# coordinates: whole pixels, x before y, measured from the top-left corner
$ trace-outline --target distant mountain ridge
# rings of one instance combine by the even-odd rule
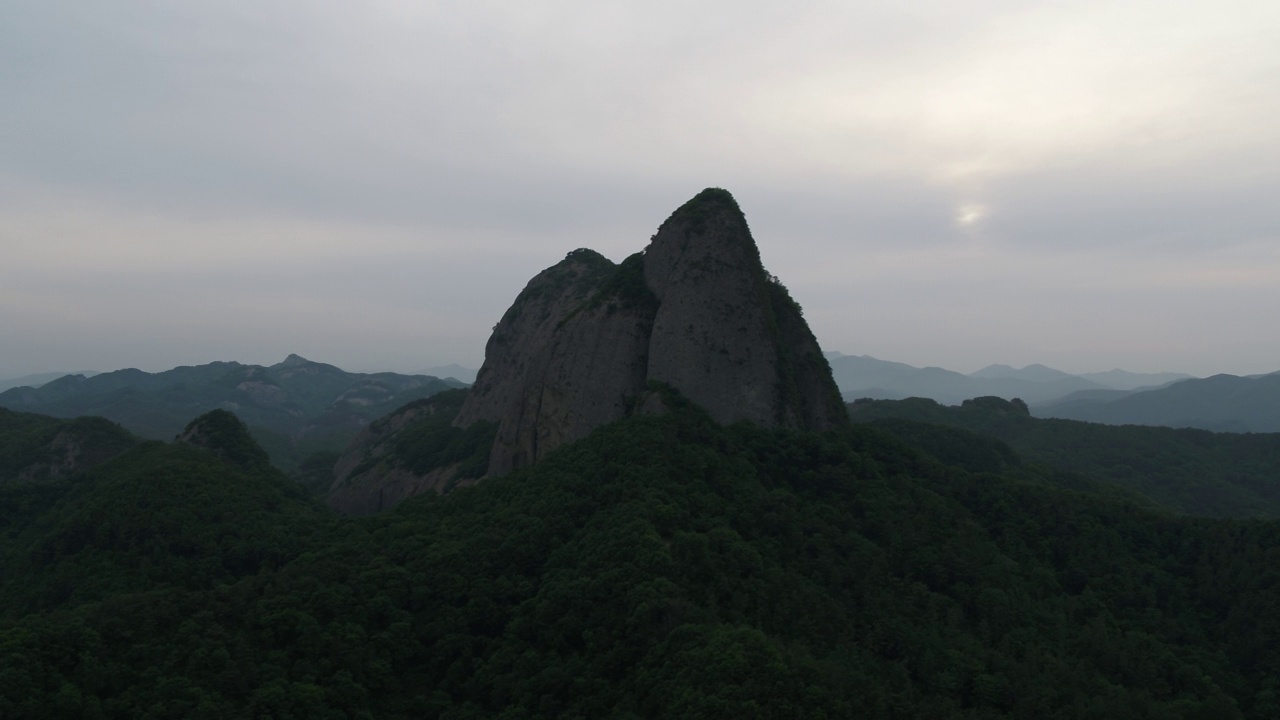
[[[1280,432],[1280,372],[1265,375],[1245,377],[1223,374],[1201,379],[1182,380],[1161,388],[1112,396],[1088,396],[1066,398],[1061,402],[1035,407],[1036,416],[1058,418],[1119,425],[1152,425],[1203,429],[1221,432]]]
[[[433,376],[443,379],[452,378],[467,384],[471,384],[475,382],[477,371],[476,369],[466,367],[453,363],[453,364],[434,366],[422,370],[414,374]]]
[[[64,418],[92,415],[104,417],[143,437],[169,440],[183,430],[192,418],[216,409],[234,412],[272,452],[278,462],[300,442],[312,449],[339,448],[371,421],[408,402],[461,386],[461,382],[392,373],[351,373],[292,354],[273,366],[247,365],[236,362],[217,362],[196,366],[183,366],[155,374],[129,368],[88,377],[80,375],[65,376],[37,388],[23,387],[0,392],[0,407]]]
[[[1032,364],[1019,369],[1008,365],[998,364],[993,364],[967,375],[971,378],[988,380],[1011,379],[1047,383],[1078,380],[1079,376],[1074,375],[1039,364]]]
[[[827,351],[826,356],[842,396],[847,400],[862,398],[883,399],[927,398],[952,406],[972,397],[995,396],[1007,399],[1018,398],[1032,405],[1054,402],[1078,393],[1128,391],[1146,387],[1155,387],[1192,376],[1180,373],[1137,373],[1121,370],[1075,375],[1039,364],[1033,364],[1019,369],[1008,365],[993,364],[967,375],[938,367],[920,368],[903,363],[881,360],[867,355],[855,356]]]
[[[39,387],[49,382],[68,375],[82,375],[86,377],[92,377],[100,372],[83,370],[70,372],[47,372],[0,380],[0,392],[13,388],[22,387]]]
[[[1184,373],[1169,372],[1151,373],[1137,373],[1118,369],[1114,369],[1110,371],[1078,374],[1083,378],[1117,390],[1134,390],[1159,387],[1183,380],[1194,379],[1194,376]]]

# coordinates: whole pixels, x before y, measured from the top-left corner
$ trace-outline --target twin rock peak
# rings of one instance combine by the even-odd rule
[[[530,281],[494,328],[478,376],[453,423],[460,428],[485,420],[497,426],[486,474],[497,475],[535,462],[555,448],[583,437],[596,427],[638,413],[664,411],[657,382],[674,388],[722,424],[747,421],[761,425],[821,430],[847,425],[847,415],[828,365],[797,304],[775,277],[766,273],[744,217],[732,195],[723,189],[706,189],[677,209],[660,227],[645,249],[616,264],[590,249],[577,249]]]
[[[700,193],[670,216],[643,250],[615,265],[593,250],[576,250],[532,279],[493,330],[479,375],[464,399],[448,393],[412,403],[369,426],[335,465],[329,505],[348,514],[376,513],[420,492],[439,491],[525,466],[600,426],[630,415],[666,412],[667,388],[674,388],[724,425],[744,420],[766,427],[828,429],[850,423],[828,366],[799,308],[778,280],[765,272],[744,217],[729,192],[713,189]],[[395,457],[403,450],[399,433],[422,421],[453,415],[453,426],[485,443],[489,432],[494,439],[485,465],[483,451],[473,459],[415,471]]]

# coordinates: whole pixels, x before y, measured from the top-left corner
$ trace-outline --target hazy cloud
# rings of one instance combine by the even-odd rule
[[[267,362],[294,351],[356,369],[412,369],[452,361],[478,365],[489,329],[527,279],[577,246],[591,246],[617,260],[641,247],[667,214],[703,186],[728,187],[745,209],[767,265],[793,289],[825,347],[965,370],[994,362],[1041,362],[1076,371],[1110,369],[1258,372],[1280,369],[1280,340],[1262,329],[1280,307],[1280,161],[1280,6],[1264,2],[1076,2],[771,3],[403,2],[93,3],[17,0],[0,15],[0,376],[71,367],[165,366],[230,358]]]

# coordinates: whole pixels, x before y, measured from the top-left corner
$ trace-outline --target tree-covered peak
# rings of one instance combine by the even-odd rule
[[[228,411],[219,409],[208,412],[192,421],[174,440],[210,450],[229,463],[247,469],[262,469],[271,466],[268,455],[251,436],[246,425],[234,414]]]

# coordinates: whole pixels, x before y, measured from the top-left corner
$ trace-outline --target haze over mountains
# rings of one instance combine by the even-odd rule
[[[1280,372],[1266,375],[1246,377],[1223,374],[1201,379],[1186,380],[1148,391],[1100,395],[1078,394],[1035,408],[1037,416],[1071,419],[1119,425],[1125,424],[1199,428],[1221,432],[1280,432]]]
[[[861,356],[826,353],[834,376],[846,401],[859,399],[894,400],[914,397],[931,399],[944,405],[958,405],[969,399],[988,396],[1025,401],[1037,417],[1061,418],[1117,425],[1144,425],[1203,429],[1224,432],[1280,432],[1280,373],[1245,377],[1223,374],[1201,379],[1178,373],[1137,373],[1120,370],[1073,375],[1038,364],[1018,369],[1005,365],[992,365],[967,375],[935,367],[923,368]]]
[[[477,371],[458,365],[435,366],[413,376],[394,373],[353,373],[295,357],[271,367],[221,363],[175,369],[155,374],[126,369],[110,373],[40,374],[12,380],[23,384],[0,392],[0,407],[67,417],[98,413],[145,437],[170,438],[193,413],[218,407],[240,409],[260,439],[271,447],[273,458],[290,468],[308,452],[348,440],[373,418],[410,400],[473,381]],[[968,375],[936,367],[922,367],[830,351],[824,354],[845,400],[927,398],[950,406],[983,395],[1026,401],[1035,415],[1104,423],[1188,427],[1229,432],[1280,432],[1280,398],[1275,374],[1244,377],[1221,375],[1199,379],[1180,373],[1136,373],[1118,369],[1106,372],[1071,374],[1038,364],[1017,368],[996,363]],[[323,371],[287,375],[289,399],[268,390],[251,399],[250,386],[226,388],[227,374],[250,368],[280,371],[290,362],[311,364]],[[299,438],[326,436],[331,440],[298,449]],[[365,396],[348,392],[363,384]]]
[[[1007,365],[991,365],[968,375],[937,367],[920,368],[902,363],[880,360],[867,355],[855,356],[829,351],[827,358],[842,395],[848,400],[864,397],[875,399],[929,398],[951,406],[969,398],[991,395],[1008,399],[1017,397],[1032,405],[1058,400],[1074,393],[1093,391],[1125,391],[1160,386],[1192,376],[1180,373],[1137,373],[1120,370],[1074,375],[1038,364],[1017,369]]]
[[[0,379],[0,392],[13,388],[22,387],[39,387],[54,380],[70,375],[82,375],[86,377],[91,377],[100,373],[93,371],[72,371],[70,372],[44,372],[6,379]]]

